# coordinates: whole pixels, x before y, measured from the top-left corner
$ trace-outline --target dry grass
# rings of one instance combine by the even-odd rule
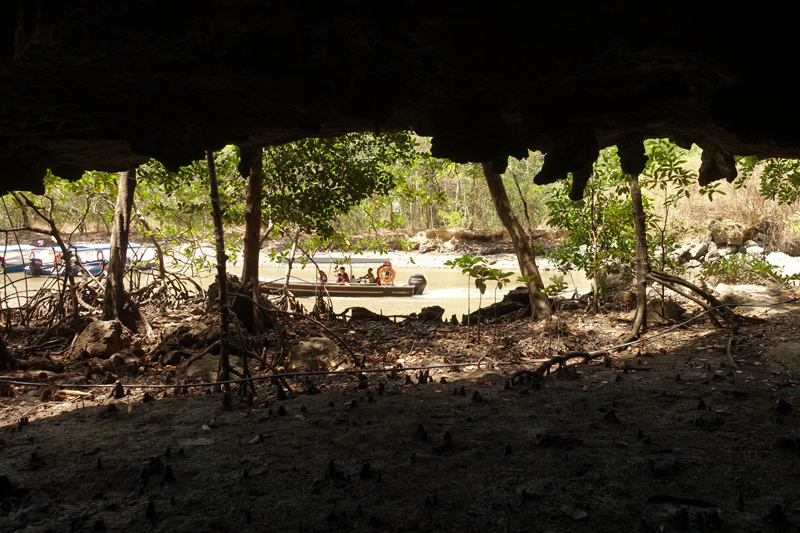
[[[709,224],[714,220],[730,220],[758,230],[759,237],[770,250],[788,252],[793,242],[800,242],[800,204],[782,205],[775,201],[760,196],[760,183],[758,174],[747,179],[743,187],[736,189],[733,184],[724,182],[719,185],[719,190],[725,194],[715,194],[711,202],[708,197],[701,194],[699,186],[693,186],[690,197],[679,203],[671,215],[676,222],[687,229],[684,235],[685,239],[705,238],[709,237]]]
[[[682,228],[678,240],[684,242],[710,238],[709,224],[715,220],[730,220],[757,230],[760,239],[766,246],[768,251],[781,251],[789,253],[793,244],[800,243],[800,204],[782,205],[775,201],[760,196],[760,172],[757,171],[746,180],[743,186],[737,188],[732,184],[721,182],[712,185],[717,189],[712,202],[697,183],[689,188],[690,197],[681,199],[678,204],[666,213],[670,225]],[[684,167],[698,172],[701,162],[701,150],[696,146],[684,155],[687,162]],[[656,213],[662,217],[666,214],[659,206],[663,205],[663,193],[658,190],[644,190],[645,195],[654,201]],[[538,230],[553,230],[543,221],[547,219],[543,216],[538,226]]]

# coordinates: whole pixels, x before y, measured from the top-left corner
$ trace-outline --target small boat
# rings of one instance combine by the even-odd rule
[[[77,257],[84,269],[92,275],[99,275],[107,266],[111,247],[110,243],[75,243],[70,245],[71,252]],[[65,266],[62,259],[61,252],[53,248],[51,257],[44,259],[37,257],[31,257],[28,264],[23,268],[27,276],[59,276],[64,275]],[[127,258],[128,262],[136,259],[140,245],[135,243],[129,243]],[[82,276],[84,271],[73,263],[72,270],[73,276]]]
[[[296,297],[313,297],[319,294],[332,297],[408,297],[422,294],[427,284],[423,274],[412,274],[407,284],[394,284],[396,273],[387,259],[363,258],[349,258],[351,259],[323,257],[314,259],[314,263],[327,265],[338,264],[369,264],[379,264],[376,274],[380,283],[372,283],[356,280],[352,282],[340,283],[327,281],[327,275],[323,274],[323,280],[312,281],[300,279],[290,278],[287,289]],[[280,277],[270,279],[259,277],[261,288],[271,291],[283,290],[286,278]],[[351,267],[350,279],[353,279]]]
[[[19,244],[14,244],[0,247],[0,265],[5,273],[15,273],[23,271],[26,263],[31,259],[38,257],[44,257],[51,249]]]

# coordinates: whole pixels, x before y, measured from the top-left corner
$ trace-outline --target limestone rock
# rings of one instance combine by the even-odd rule
[[[685,314],[685,309],[674,301],[666,300],[662,302],[660,298],[653,298],[648,303],[648,321],[680,321]]]
[[[776,284],[766,285],[768,286],[750,284],[733,286],[725,284],[718,284],[714,292],[718,299],[724,303],[742,307],[736,309],[736,313],[744,315],[755,316],[766,311],[768,306],[773,304],[782,299],[781,291],[782,285]],[[770,308],[771,312],[776,313],[782,313],[781,308]]]
[[[146,353],[141,349],[124,349],[119,352],[112,355],[102,366],[103,371],[107,372],[122,373],[132,375],[138,375],[142,356]]]
[[[708,228],[711,230],[713,241],[718,244],[726,244],[741,245],[745,240],[752,239],[755,235],[755,230],[746,227],[740,223],[725,219],[727,220],[718,220],[712,221]]]
[[[363,307],[354,307],[347,309],[351,312],[350,321],[367,321],[384,322],[388,323],[392,321],[389,317],[375,313]]]
[[[704,257],[708,249],[708,242],[702,242],[694,245],[689,251],[689,258],[693,260],[699,260]]]
[[[176,371],[175,378],[178,380],[210,382],[215,382],[218,376],[219,362],[219,348],[215,353],[211,352],[198,354],[188,359],[179,365]],[[237,356],[230,355],[229,360],[232,367],[241,372],[241,361]]]
[[[794,342],[786,342],[776,346],[764,354],[764,358],[772,365],[779,367],[778,369],[788,372],[795,376],[800,375],[800,343]]]
[[[184,359],[184,361],[191,357],[191,354],[183,350],[178,349],[170,351],[159,357],[159,363],[163,366],[171,365],[176,366],[180,364]]]
[[[676,248],[670,255],[676,260],[682,263],[686,262],[689,258],[689,253],[692,248],[692,244],[684,244],[676,247]]]
[[[307,337],[309,338],[298,339],[292,342],[290,348],[291,352],[289,360],[289,364],[292,369],[298,370],[309,371],[328,370],[341,361],[340,351],[337,345],[331,340],[326,337]]]
[[[71,349],[72,354],[78,354],[85,350],[89,357],[96,357],[102,359],[107,359],[112,355],[130,346],[131,338],[127,330],[123,327],[122,323],[116,320],[110,321],[106,321],[96,320],[88,325],[75,341]]]
[[[800,258],[791,256],[781,252],[772,252],[765,257],[766,261],[779,269],[784,276],[791,276],[796,274],[800,274]]]

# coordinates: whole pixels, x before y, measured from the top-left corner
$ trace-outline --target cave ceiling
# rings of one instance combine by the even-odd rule
[[[413,130],[432,139],[432,154],[459,162],[490,162],[501,172],[508,157],[524,157],[530,149],[548,154],[538,182],[552,181],[590,165],[600,148],[614,144],[629,146],[623,161],[633,172],[640,164],[640,139],[668,137],[685,148],[696,142],[704,152],[701,181],[732,177],[732,155],[800,157],[797,92],[791,80],[798,49],[792,13],[743,4],[620,0],[616,2],[521,2],[383,1],[316,2],[236,0],[7,0],[0,6],[0,190],[40,190],[46,169],[73,180],[85,170],[122,171],[154,157],[173,170],[227,144],[272,145],[311,136],[331,136],[349,132]]]

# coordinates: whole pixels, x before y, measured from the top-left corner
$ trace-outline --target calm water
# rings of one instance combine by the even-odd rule
[[[339,313],[350,307],[358,306],[366,308],[376,313],[387,315],[406,315],[413,312],[419,312],[422,308],[437,305],[445,309],[444,318],[448,319],[454,313],[460,321],[461,315],[468,312],[468,293],[470,300],[469,308],[474,312],[479,306],[480,292],[474,287],[474,279],[471,280],[471,290],[468,291],[469,279],[458,270],[448,269],[415,268],[411,267],[397,267],[395,283],[406,283],[411,274],[422,274],[426,277],[427,287],[421,296],[390,298],[331,298],[335,313]],[[568,275],[564,279],[570,286],[570,290],[588,291],[591,284],[579,273],[573,274],[575,285]],[[521,284],[514,281],[520,274],[515,270],[511,277],[512,283],[496,293],[497,301],[501,300],[503,295]],[[482,303],[483,307],[494,302],[494,282],[489,282]],[[314,275],[311,267],[304,270],[293,269],[292,275],[299,278],[313,279]],[[262,276],[273,278],[279,275],[274,267],[260,269]],[[546,285],[554,274],[559,276],[559,272],[541,272]],[[300,300],[307,309],[313,308],[313,298],[301,298]],[[365,275],[366,267],[354,266],[353,271],[356,276]],[[513,269],[503,269],[508,272]]]

